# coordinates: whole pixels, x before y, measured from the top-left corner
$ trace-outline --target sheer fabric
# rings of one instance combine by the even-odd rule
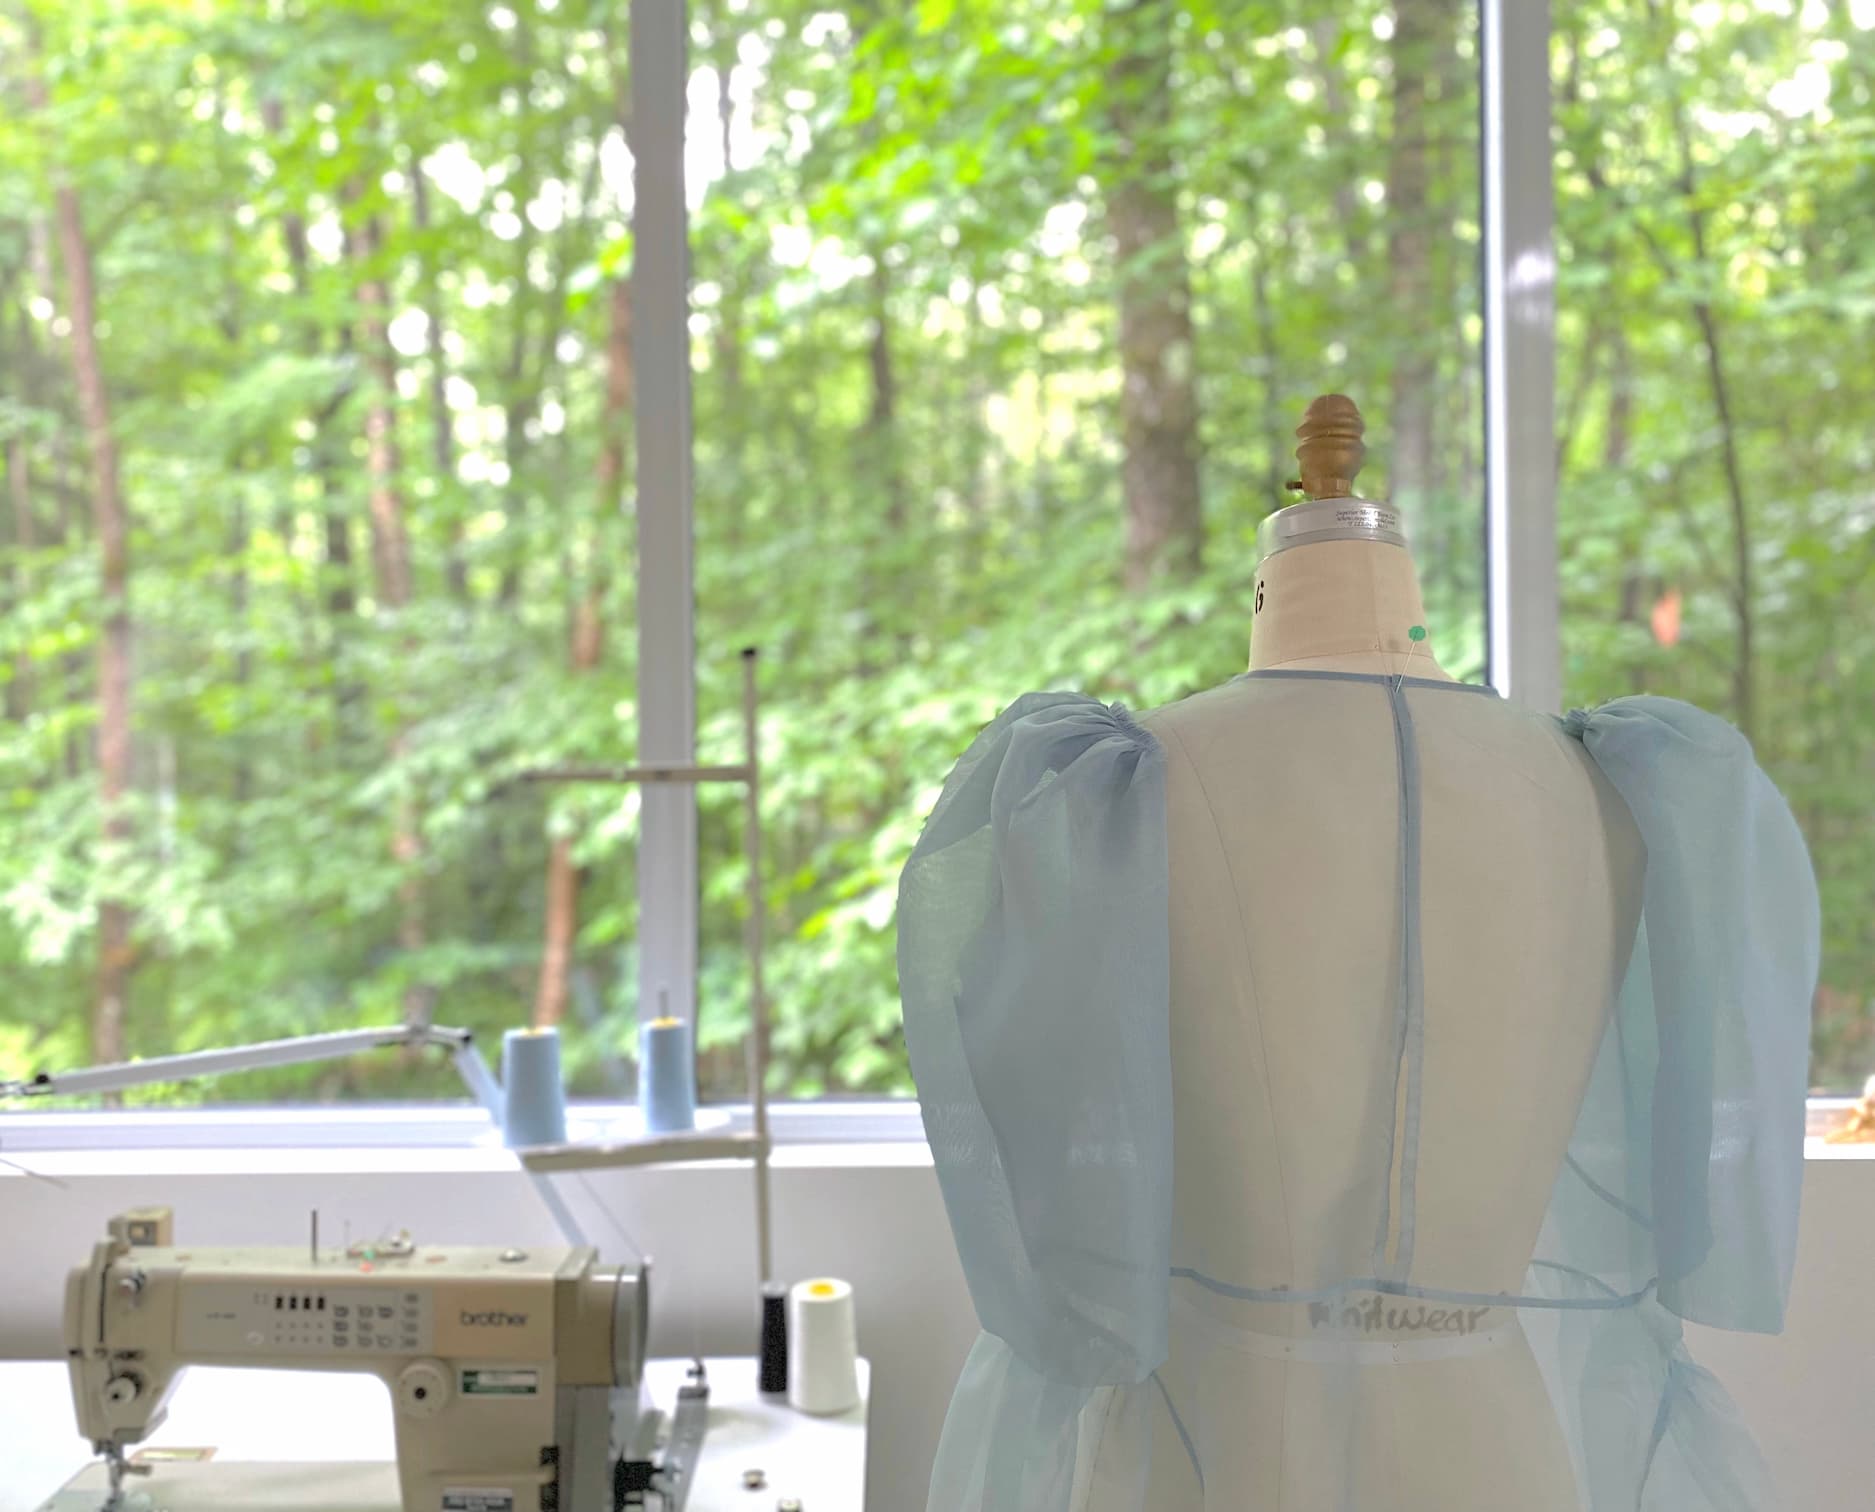
[[[1808,858],[1788,809],[1728,724],[1669,699],[1631,698],[1545,726],[1552,745],[1580,742],[1645,846],[1644,884],[1623,972],[1575,987],[1591,1026],[1579,1105],[1560,1165],[1527,1174],[1550,1194],[1520,1285],[1469,1265],[1449,1235],[1490,1217],[1454,1208],[1439,1163],[1454,1144],[1417,1089],[1441,1070],[1440,932],[1419,920],[1419,852],[1441,857],[1443,753],[1478,747],[1497,721],[1536,719],[1457,685],[1330,674],[1282,686],[1285,727],[1310,706],[1390,735],[1384,784],[1363,777],[1349,823],[1387,831],[1387,874],[1370,879],[1397,966],[1371,1008],[1373,1062],[1347,1071],[1357,1084],[1399,1093],[1401,1117],[1378,1119],[1303,1264],[1292,1236],[1280,1271],[1264,1274],[1244,1225],[1265,1169],[1253,1135],[1220,1160],[1195,1154],[1173,1094],[1174,958],[1165,745],[1125,711],[1075,694],[1030,694],[985,729],[951,776],[901,879],[899,960],[907,1036],[931,1148],[982,1332],[958,1382],[930,1486],[933,1512],[1133,1512],[1148,1507],[1429,1512],[1399,1489],[1401,1454],[1491,1453],[1586,1511],[1754,1512],[1771,1504],[1762,1469],[1720,1386],[1686,1355],[1681,1320],[1759,1331],[1780,1328],[1795,1244],[1810,997],[1817,968],[1818,910]],[[1492,1357],[1533,1359],[1547,1418],[1537,1439],[1442,1445],[1443,1419],[1415,1439],[1414,1403],[1476,1397],[1480,1423],[1493,1411]],[[1272,1467],[1248,1427],[1273,1412],[1287,1443],[1313,1446]],[[1221,1087],[1247,1071],[1208,1051]],[[1429,1237],[1415,1261],[1411,1236],[1418,1206]],[[1266,1388],[1273,1361],[1283,1372],[1279,1401]],[[1205,1239],[1215,1212],[1229,1243]]]

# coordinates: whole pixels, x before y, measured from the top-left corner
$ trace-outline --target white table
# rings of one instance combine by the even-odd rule
[[[234,1496],[217,1489],[211,1506],[246,1512],[399,1512],[389,1392],[376,1377],[354,1374],[196,1367],[187,1372],[172,1401],[168,1419],[146,1444],[152,1449],[215,1448],[213,1467],[162,1469],[135,1488],[154,1493],[169,1474],[195,1476],[210,1468]],[[708,1435],[688,1504],[689,1512],[773,1512],[782,1497],[799,1498],[804,1512],[863,1512],[869,1393],[869,1362],[860,1361],[861,1406],[833,1418],[808,1417],[756,1391],[756,1361],[744,1357],[706,1360],[711,1392]],[[36,1512],[64,1486],[104,1487],[100,1468],[85,1472],[86,1448],[76,1435],[66,1367],[56,1362],[0,1362],[0,1512]],[[646,1367],[651,1402],[669,1414],[689,1362],[660,1359]],[[763,1469],[767,1485],[758,1493],[743,1488],[743,1471]],[[164,1498],[163,1512],[194,1512],[189,1500]]]

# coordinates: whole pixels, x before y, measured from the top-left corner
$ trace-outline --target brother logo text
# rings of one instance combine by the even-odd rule
[[[493,1310],[482,1312],[470,1312],[464,1309],[460,1314],[460,1324],[465,1327],[524,1327],[528,1320],[527,1315],[510,1313],[498,1310]]]

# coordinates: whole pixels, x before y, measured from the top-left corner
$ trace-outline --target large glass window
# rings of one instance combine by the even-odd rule
[[[628,759],[635,748],[631,426],[635,395],[676,375],[633,371],[630,78],[623,10],[572,3],[121,6],[36,0],[3,28],[0,249],[7,730],[0,746],[0,1074],[422,1015],[488,1032],[532,1020],[565,1027],[575,1091],[628,1093],[636,1000],[635,802],[612,788],[542,789],[512,779],[543,762]],[[1228,677],[1244,664],[1255,524],[1284,500],[1292,425],[1317,391],[1354,393],[1371,421],[1367,489],[1403,504],[1418,540],[1437,651],[1461,675],[1481,668],[1477,39],[1473,9],[1432,0],[1342,6],[939,0],[896,6],[693,0],[688,172],[692,211],[700,746],[705,759],[739,755],[735,648],[765,648],[778,1093],[909,1091],[891,959],[895,877],[943,772],[998,706],[1031,686],[1077,686],[1147,707]],[[730,795],[703,797],[700,1061],[705,1094],[739,1091],[745,1006],[738,815]],[[182,1095],[302,1099],[431,1095],[452,1079],[393,1058],[236,1080]]]
[[[1481,672],[1483,603],[1477,18],[1445,0],[1319,5],[932,1],[816,11],[699,5],[691,157],[707,167],[696,224],[697,573],[704,738],[734,752],[734,644],[768,646],[777,785],[769,817],[778,884],[777,1047],[791,1092],[909,1090],[893,964],[896,878],[944,774],[978,728],[1025,689],[1070,686],[1146,708],[1225,680],[1246,665],[1257,522],[1288,499],[1293,429],[1313,395],[1345,389],[1368,415],[1371,458],[1361,486],[1403,505],[1418,548],[1437,653],[1461,676]],[[705,908],[703,1009],[739,991],[738,931],[727,907]],[[736,898],[734,810],[726,804],[704,827],[706,898]],[[705,1068],[726,1091],[740,1074],[726,1036]]]
[[[1576,703],[1642,690],[1690,699],[1740,724],[1789,799],[1813,851],[1824,903],[1824,970],[1816,1004],[1813,1079],[1821,1088],[1853,1090],[1875,1069],[1875,810],[1875,516],[1869,488],[1875,381],[1866,358],[1875,303],[1875,9],[1859,4],[1566,0],[1554,12],[1559,300],[1558,454],[1565,683]]]

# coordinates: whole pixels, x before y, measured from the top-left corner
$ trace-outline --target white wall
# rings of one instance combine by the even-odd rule
[[[1875,1280],[1875,1159],[1822,1158],[1806,1164],[1802,1226],[1793,1292],[1784,1334],[1772,1337],[1689,1328],[1689,1351],[1727,1386],[1771,1463],[1788,1512],[1844,1512],[1875,1507],[1875,1310],[1870,1287]]]
[[[428,1242],[553,1242],[555,1232],[525,1181],[494,1154],[423,1153],[423,1173],[374,1171],[382,1153],[337,1151],[164,1156],[167,1175],[106,1175],[98,1157],[35,1155],[33,1165],[66,1181],[64,1190],[0,1170],[0,1358],[56,1355],[63,1271],[82,1258],[112,1212],[158,1200],[177,1208],[179,1234],[199,1243],[284,1242],[305,1233],[309,1209],[319,1207],[327,1236],[349,1221],[354,1236],[402,1226]],[[923,1506],[923,1490],[950,1386],[976,1328],[927,1156],[913,1146],[784,1150],[775,1174],[777,1267],[784,1277],[835,1273],[855,1282],[862,1348],[875,1362],[868,1512],[913,1512]],[[1726,1382],[1773,1462],[1791,1512],[1836,1512],[1875,1503],[1875,1434],[1870,1433],[1875,1314],[1866,1294],[1875,1273],[1875,1160],[1811,1161],[1795,1292],[1786,1335],[1767,1339],[1695,1331],[1692,1352]],[[604,1198],[655,1256],[652,1352],[753,1353],[756,1308],[746,1171],[721,1166],[589,1177],[590,1187],[562,1178],[595,1239],[605,1237],[593,1196]]]

